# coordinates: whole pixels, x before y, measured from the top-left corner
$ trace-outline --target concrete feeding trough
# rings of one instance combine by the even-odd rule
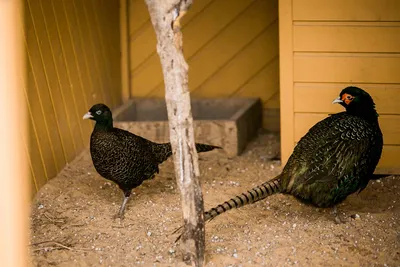
[[[248,142],[257,135],[257,131],[261,127],[262,121],[262,105],[260,99],[250,98],[226,98],[222,99],[192,99],[191,103],[194,122],[195,140],[197,142],[221,146],[230,158],[240,154],[245,148]],[[113,112],[114,116],[115,126],[124,129],[155,142],[169,142],[169,130],[167,112],[165,99],[159,98],[133,98]]]

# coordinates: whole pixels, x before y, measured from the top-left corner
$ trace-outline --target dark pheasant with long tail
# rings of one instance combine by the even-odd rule
[[[171,143],[158,144],[127,131],[113,127],[113,120],[111,111],[105,104],[95,104],[83,117],[83,119],[89,119],[97,121],[91,135],[90,144],[90,150],[93,163],[96,170],[101,176],[116,183],[124,193],[124,198],[117,217],[122,218],[124,213],[127,202],[131,194],[132,189],[142,184],[144,180],[152,179],[159,170],[158,165],[168,159],[172,154]],[[206,152],[215,149],[221,149],[221,147],[196,143],[196,148],[197,152]]]
[[[351,86],[342,90],[338,98],[332,102],[342,104],[346,111],[331,115],[314,125],[305,136],[300,139],[281,174],[269,181],[227,201],[205,212],[204,217],[208,221],[229,210],[256,202],[276,193],[290,194],[300,200],[321,208],[332,207],[346,199],[347,196],[355,192],[361,192],[367,185],[370,179],[375,179],[374,172],[381,156],[383,144],[383,138],[378,121],[378,117],[372,97],[365,91],[357,87]]]

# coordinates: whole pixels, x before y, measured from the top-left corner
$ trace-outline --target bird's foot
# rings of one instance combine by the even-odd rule
[[[342,224],[348,222],[348,219],[344,218],[340,216],[336,206],[334,206],[333,210],[334,220],[336,224]]]
[[[343,224],[347,222],[349,221],[346,219],[341,218],[339,215],[336,215],[334,219],[336,224]]]
[[[112,217],[114,220],[119,219],[120,219],[121,222],[124,218],[124,214],[119,212]]]

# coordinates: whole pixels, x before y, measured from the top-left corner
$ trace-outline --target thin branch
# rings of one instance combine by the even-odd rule
[[[56,241],[49,240],[51,241],[46,241],[38,242],[30,244],[30,246],[37,246],[42,244],[46,244],[50,243],[56,245],[54,246],[48,247],[44,247],[33,249],[32,251],[48,250],[59,249],[66,249],[72,251],[90,251],[93,249],[83,248],[74,248],[70,246],[65,245]]]
[[[50,217],[48,213],[46,212],[42,214],[47,218],[47,219],[53,223],[65,223],[65,218],[55,218],[54,216]]]

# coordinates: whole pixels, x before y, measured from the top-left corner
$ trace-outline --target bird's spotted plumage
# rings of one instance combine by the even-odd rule
[[[132,189],[140,185],[143,181],[153,178],[155,174],[159,172],[158,165],[165,161],[168,157],[172,155],[172,149],[170,143],[158,144],[127,131],[113,127],[113,122],[111,110],[105,104],[95,104],[83,118],[95,120],[96,123],[90,139],[90,150],[93,163],[96,170],[101,176],[116,183],[124,193],[124,201],[119,212],[118,216],[122,217],[124,212],[125,206]],[[196,144],[197,152],[206,152],[220,147],[202,144]]]
[[[233,208],[237,208],[247,204],[256,202],[270,195],[277,193],[290,194],[303,201],[318,207],[331,207],[341,202],[349,195],[366,187],[370,179],[373,179],[373,173],[382,153],[383,139],[378,120],[378,115],[375,109],[375,105],[370,95],[358,87],[350,87],[343,89],[338,98],[333,101],[342,105],[347,111],[331,115],[313,126],[304,137],[300,139],[281,174],[269,181],[229,200],[204,213],[205,220],[209,220]]]
[[[380,158],[383,142],[382,136],[377,119],[369,120],[343,112],[332,115],[313,126],[305,136],[299,141],[281,174],[282,193],[287,193],[320,207],[330,207],[342,201],[349,195],[366,187]]]

